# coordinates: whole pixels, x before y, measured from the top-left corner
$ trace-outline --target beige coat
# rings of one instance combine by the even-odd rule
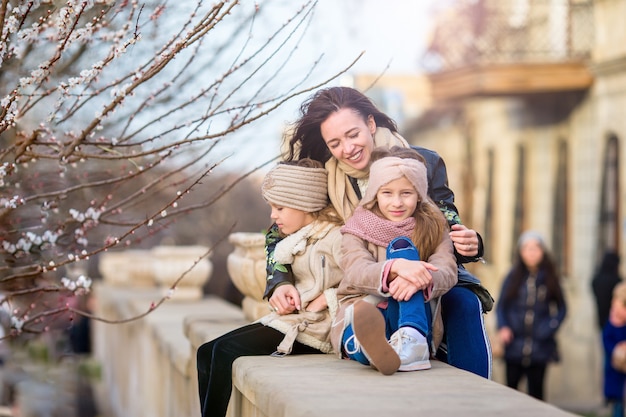
[[[346,325],[344,321],[345,310],[348,306],[360,300],[364,299],[375,304],[386,299],[391,294],[383,292],[382,281],[386,260],[386,248],[375,245],[351,234],[344,234],[342,240],[342,258],[341,265],[344,272],[344,277],[337,291],[337,296],[340,306],[331,331],[331,342],[336,353],[340,354],[341,339]],[[457,266],[452,242],[448,235],[444,233],[444,238],[435,251],[426,261],[437,267],[439,271],[431,271],[433,279],[433,285],[429,300],[433,311],[433,353],[438,348],[443,336],[443,326],[440,309],[440,297],[457,284]]]
[[[260,319],[261,323],[285,334],[283,342],[277,347],[277,351],[286,354],[290,353],[294,340],[319,350],[325,353],[332,353],[332,348],[329,337],[330,326],[337,313],[338,305],[336,294],[336,289],[344,275],[338,263],[341,255],[341,235],[338,225],[328,223],[314,222],[309,236],[295,236],[298,232],[282,240],[276,247],[275,258],[279,262],[290,263],[296,280],[295,285],[301,297],[301,312],[281,316],[276,313],[272,313]],[[309,312],[305,311],[307,305],[322,293],[326,296],[328,309],[320,312]],[[293,259],[289,262],[285,262],[281,254],[287,252],[293,254]]]

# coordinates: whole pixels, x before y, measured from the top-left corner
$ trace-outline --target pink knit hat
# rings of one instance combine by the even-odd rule
[[[369,179],[369,183],[365,195],[359,204],[368,209],[372,207],[379,189],[392,181],[402,177],[406,177],[416,190],[421,201],[426,201],[428,198],[428,189],[427,170],[425,165],[421,161],[410,158],[384,157],[373,162],[370,168]]]

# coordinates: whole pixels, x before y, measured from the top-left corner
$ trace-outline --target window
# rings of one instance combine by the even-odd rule
[[[493,249],[492,250],[494,239],[493,233],[494,227],[494,217],[493,213],[494,205],[493,187],[494,175],[494,150],[489,148],[487,156],[487,184],[484,225],[484,242],[490,242],[490,244],[485,244],[484,253],[484,258],[487,260],[492,259]]]
[[[568,241],[569,243],[568,220],[569,216],[567,203],[569,198],[568,181],[569,176],[568,157],[568,148],[566,140],[560,140],[558,146],[558,161],[554,194],[552,227],[553,251],[556,264],[562,274],[568,274]]]
[[[619,142],[617,136],[613,134],[609,134],[606,143],[602,176],[600,203],[597,252],[596,255],[596,262],[600,261],[605,251],[612,250],[619,252],[618,242],[620,237],[619,234],[620,229],[618,216],[619,212]]]
[[[513,240],[512,249],[512,260],[515,260],[517,249],[517,240],[525,228],[525,210],[524,210],[526,202],[525,195],[525,150],[523,146],[519,144],[517,151],[518,155],[517,180],[515,191],[515,200],[513,232],[512,236]]]

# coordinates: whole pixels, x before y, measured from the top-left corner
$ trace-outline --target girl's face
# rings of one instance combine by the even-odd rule
[[[355,169],[363,171],[367,169],[369,165],[372,151],[374,147],[373,136],[376,130],[376,125],[373,117],[369,116],[366,121],[354,110],[350,108],[343,108],[331,114],[320,126],[321,134],[327,146],[331,153],[338,161],[342,161]]]
[[[419,199],[418,194],[411,182],[404,176],[386,184],[379,189],[376,196],[378,206],[383,216],[389,220],[397,222],[404,220],[412,216],[416,209]]]
[[[521,245],[520,250],[520,255],[522,260],[526,266],[530,271],[536,271],[543,258],[544,253],[540,242],[535,239],[529,239]]]
[[[313,221],[313,217],[310,213],[291,208],[278,206],[270,203],[271,211],[270,217],[275,222],[282,233],[288,235],[293,233],[299,230]]]

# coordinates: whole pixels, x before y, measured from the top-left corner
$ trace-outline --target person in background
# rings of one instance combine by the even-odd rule
[[[626,283],[620,283],[614,287],[613,291],[609,317],[603,328],[602,337],[605,356],[604,365],[604,375],[603,390],[606,401],[611,405],[612,413],[612,417],[624,417],[624,393],[626,378]]]
[[[280,163],[266,175],[262,185],[262,195],[271,207],[271,217],[283,239],[274,248],[273,259],[292,266],[295,282],[284,285],[269,300],[270,313],[253,323],[230,332],[200,346],[197,352],[197,364],[200,404],[203,417],[225,417],[232,389],[232,366],[235,359],[244,356],[271,355],[277,357],[294,354],[332,353],[332,348],[329,337],[330,327],[338,307],[335,291],[344,274],[338,264],[341,253],[341,219],[329,204],[327,192],[327,172],[319,162],[305,159],[294,163]]]
[[[389,150],[384,147],[373,150],[370,183],[364,198],[342,229],[342,266],[345,275],[337,291],[340,307],[331,331],[331,340],[335,350],[342,358],[346,357],[374,367],[386,375],[399,371],[425,370],[431,368],[429,339],[432,327],[429,301],[433,300],[435,315],[439,313],[438,298],[457,283],[457,266],[447,221],[434,202],[428,197],[426,168],[420,155],[410,148],[393,147]],[[437,340],[436,344],[440,343],[443,330],[439,325]]]
[[[544,383],[548,363],[559,360],[557,345],[555,336],[566,315],[566,303],[555,264],[552,259],[541,235],[533,231],[527,231],[522,234],[518,241],[516,261],[503,282],[498,303],[496,307],[498,337],[504,348],[504,358],[506,365],[506,382],[509,387],[517,389],[522,378],[526,377],[528,394],[540,400],[544,400]]]
[[[295,123],[289,139],[287,160],[310,158],[325,163],[328,174],[329,199],[344,221],[348,219],[367,190],[372,151],[377,147],[411,147],[398,132],[395,122],[377,108],[367,96],[355,89],[346,87],[329,87],[318,91],[301,105],[300,117]],[[480,261],[484,250],[482,240],[478,233],[462,225],[454,200],[454,194],[449,188],[445,163],[436,152],[420,147],[413,147],[426,161],[428,184],[428,195],[437,205],[448,221],[450,228],[449,236],[453,243],[458,265],[458,284],[441,297],[442,313],[445,336],[437,352],[437,358],[449,364],[487,378],[491,378],[492,364],[492,354],[485,326],[483,314],[492,308],[493,299],[477,278],[472,275],[463,267],[463,263]],[[268,298],[285,283],[293,282],[288,265],[279,265],[268,259],[268,278],[264,297]],[[277,242],[266,238],[266,243],[270,248]]]
[[[597,322],[600,330],[602,330],[608,319],[614,287],[622,281],[619,271],[620,257],[615,251],[607,251],[603,256],[601,263],[592,280],[592,289],[595,297],[597,314]]]

